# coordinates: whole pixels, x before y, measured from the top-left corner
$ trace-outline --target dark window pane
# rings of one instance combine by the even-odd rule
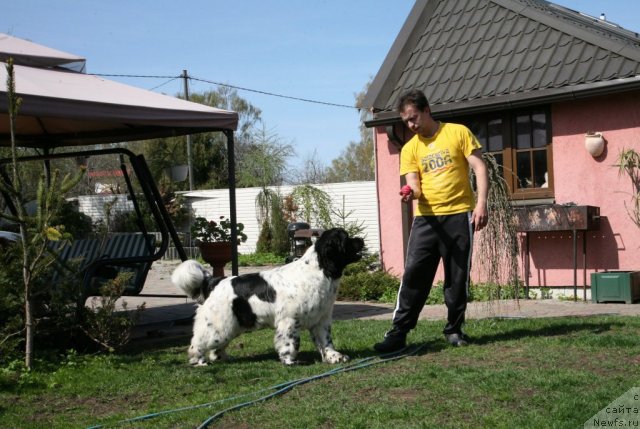
[[[546,120],[544,113],[537,113],[532,115],[533,135],[533,148],[540,148],[545,147],[547,143],[547,139]]]
[[[496,163],[498,167],[500,176],[504,178],[504,171],[503,156],[501,152],[497,152],[492,154],[494,156]]]
[[[478,121],[473,123],[470,127],[471,132],[476,136],[482,146],[483,153],[487,151],[487,145],[486,126],[485,122]]]
[[[547,173],[548,169],[547,164],[547,155],[546,151],[542,150],[538,150],[533,152],[534,158],[534,167],[535,187],[548,187],[548,177]]]
[[[532,176],[531,171],[531,152],[528,151],[524,152],[519,152],[516,154],[518,185],[519,188],[529,188],[533,186]]]
[[[502,119],[496,119],[488,122],[488,152],[500,151],[504,148],[502,135],[503,135]]]
[[[517,137],[516,145],[517,149],[526,149],[531,148],[531,125],[530,118],[527,114],[526,116],[518,116],[516,119],[516,139]]]

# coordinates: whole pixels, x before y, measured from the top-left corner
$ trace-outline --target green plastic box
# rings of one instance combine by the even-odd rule
[[[608,271],[608,272],[591,273],[591,296],[592,302],[600,303],[601,302],[623,302],[630,304],[636,301],[640,300],[640,271]]]

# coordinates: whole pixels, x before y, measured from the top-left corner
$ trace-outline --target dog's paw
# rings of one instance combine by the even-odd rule
[[[213,350],[209,352],[209,354],[208,358],[210,362],[221,361],[227,361],[230,359],[229,357],[224,350]]]
[[[298,361],[294,359],[289,356],[281,356],[280,359],[281,363],[287,366],[291,366],[296,365],[299,363]]]
[[[324,362],[327,363],[332,364],[345,363],[349,361],[350,360],[349,356],[345,355],[342,354],[336,351],[330,351],[332,352],[328,352],[325,356]]]
[[[193,358],[189,359],[189,364],[193,366],[207,366],[208,364],[204,357],[200,357],[202,358]]]

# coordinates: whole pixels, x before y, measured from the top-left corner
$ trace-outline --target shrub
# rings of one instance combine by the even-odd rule
[[[140,312],[144,310],[144,303],[131,313],[127,312],[127,303],[122,301],[122,312],[116,308],[116,304],[126,287],[132,274],[133,273],[120,273],[116,278],[109,281],[100,288],[101,296],[92,298],[91,307],[84,307],[81,329],[89,339],[106,351],[112,351],[128,343],[131,333],[139,318]]]
[[[383,271],[375,271],[373,272],[359,272],[343,277],[339,291],[338,299],[362,301],[378,301],[384,296],[388,296],[390,292],[397,293],[399,285],[399,280],[395,277]]]
[[[70,234],[75,239],[87,238],[92,232],[93,226],[91,217],[79,211],[74,203],[68,202],[64,202],[61,207],[60,212],[54,216],[51,223],[54,225],[63,224],[65,227],[64,231]]]
[[[5,246],[0,245],[0,262],[3,268],[0,273],[0,363],[6,363],[8,359],[19,357],[18,348],[24,339],[23,330],[24,325],[23,314],[24,303],[23,294],[22,269],[21,259],[18,253],[18,246],[9,245]]]
[[[64,350],[79,345],[78,341],[81,336],[77,328],[77,311],[80,283],[73,261],[69,261],[72,270],[61,269],[55,265],[42,272],[33,280],[32,307],[33,316],[38,328],[33,338],[38,349]],[[0,262],[3,268],[0,272],[0,358],[4,363],[9,359],[21,357],[24,351],[20,349],[24,342],[24,294],[22,278],[22,263],[19,253],[21,249],[19,245],[0,246]]]
[[[344,300],[367,301],[375,301],[388,300],[393,296],[393,301],[399,287],[399,279],[379,268],[378,259],[377,255],[371,255],[358,262],[347,266],[343,274],[340,288],[338,292],[338,299]]]
[[[276,265],[280,265],[285,263],[285,257],[268,252],[257,252],[251,254],[239,255],[238,260],[239,266],[255,266]]]
[[[427,300],[426,305],[431,305],[444,304],[444,284],[441,280],[432,286],[429,296]]]
[[[494,283],[478,283],[476,284],[471,284],[469,290],[469,302],[474,301],[482,302],[494,300],[515,299],[524,299],[526,296],[525,288],[520,284],[516,285],[511,284],[505,285],[501,285]]]

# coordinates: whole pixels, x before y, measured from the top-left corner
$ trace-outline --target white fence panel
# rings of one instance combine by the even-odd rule
[[[350,213],[346,220],[348,222],[355,222],[363,224],[366,245],[371,252],[379,252],[379,235],[376,187],[374,180],[365,182],[349,182],[325,184],[317,184],[313,186],[327,193],[331,198],[334,211],[340,212],[344,215]],[[236,190],[236,205],[237,221],[244,224],[244,231],[249,239],[239,247],[240,253],[251,253],[255,250],[261,227],[258,223],[255,200],[262,188],[241,188]],[[184,194],[193,211],[195,216],[201,216],[211,220],[216,220],[221,216],[230,216],[229,193],[227,189],[217,189],[188,192]],[[269,188],[285,196],[293,191],[294,186],[287,185]],[[338,216],[333,216],[335,222],[339,221]]]
[[[364,231],[364,239],[370,252],[379,252],[378,206],[377,201],[376,186],[374,180],[365,182],[349,182],[325,184],[317,184],[313,186],[327,193],[331,198],[334,211],[340,212],[344,215],[349,214],[345,221],[362,223]],[[249,239],[239,247],[239,252],[247,254],[255,251],[260,229],[257,217],[255,200],[262,188],[238,188],[236,192],[236,205],[237,221],[244,224],[244,231]],[[218,220],[221,216],[230,217],[229,193],[228,189],[193,191],[183,193],[195,216],[201,216],[211,220]],[[79,210],[88,215],[96,222],[105,218],[105,207],[115,201],[111,209],[112,214],[124,211],[133,211],[133,206],[125,193],[116,195],[87,195],[78,197]],[[294,186],[286,186],[269,188],[285,196],[293,191]],[[332,216],[335,222],[339,221],[338,216]],[[188,246],[189,242],[182,245]]]

